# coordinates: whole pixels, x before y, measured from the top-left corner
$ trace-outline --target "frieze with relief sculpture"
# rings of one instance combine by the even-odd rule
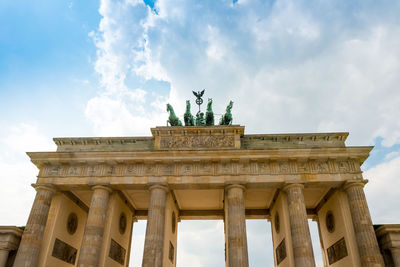
[[[310,165],[316,166],[315,161],[279,161],[268,161],[242,161],[238,162],[234,161],[214,162],[206,161],[198,163],[194,162],[158,163],[139,163],[112,165],[102,164],[92,165],[78,173],[73,171],[80,167],[73,165],[57,166],[44,166],[39,176],[44,177],[71,177],[75,176],[94,177],[110,176],[110,171],[113,170],[113,176],[144,176],[153,175],[157,176],[168,175],[173,175],[177,176],[184,175],[217,175],[230,174],[245,175],[249,174],[256,175],[267,175],[306,174],[330,174],[361,173],[360,169],[353,160],[344,160],[324,162],[319,162],[328,167],[312,169]],[[340,169],[336,166],[342,166]]]
[[[162,137],[160,143],[160,149],[169,148],[184,149],[197,148],[234,148],[234,136],[168,136],[166,137]]]

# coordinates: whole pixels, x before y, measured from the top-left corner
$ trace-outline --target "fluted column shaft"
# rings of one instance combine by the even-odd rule
[[[400,267],[400,248],[396,247],[398,248],[392,248],[390,249],[391,251],[394,264],[395,267]]]
[[[227,206],[227,210],[228,214],[227,218],[228,222],[227,223],[228,227],[227,231],[229,266],[230,267],[245,267],[249,266],[248,259],[248,251],[247,242],[246,225],[245,214],[244,197],[244,193],[245,187],[240,185],[231,185],[226,188],[226,196],[225,203]]]
[[[164,230],[165,222],[165,216],[166,198],[168,190],[167,186],[158,185],[154,185],[149,188],[150,192],[150,202],[148,212],[148,216],[146,229],[146,233],[143,256],[142,267],[162,267],[163,259]]]
[[[355,233],[361,262],[362,266],[384,266],[382,255],[381,255],[372,222],[367,203],[363,188],[365,184],[362,182],[347,182],[344,187],[347,195],[349,204]]]
[[[55,192],[53,188],[46,186],[38,186],[35,188],[37,192],[28,220],[28,221],[21,239],[20,245],[17,254],[14,264],[15,267],[29,267],[36,266],[38,261],[40,250],[42,240],[44,231],[47,220],[52,197]]]
[[[304,186],[301,184],[290,184],[285,186],[283,190],[287,193],[288,207],[289,216],[291,233],[293,250],[294,260],[296,267],[310,267],[315,266],[315,262],[313,252],[312,244],[308,222],[307,217],[306,208],[304,199],[303,190]]]
[[[83,267],[97,267],[98,265],[102,244],[107,210],[109,200],[109,196],[112,190],[106,186],[97,185],[92,187],[93,193],[90,206],[82,242],[80,256],[79,254],[78,266]]]
[[[9,251],[5,249],[0,249],[0,267],[4,267],[6,266],[7,258],[8,260]]]

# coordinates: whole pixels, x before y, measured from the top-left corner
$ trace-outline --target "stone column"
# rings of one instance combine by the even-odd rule
[[[148,215],[144,248],[143,256],[142,267],[162,267],[163,259],[164,231],[165,217],[166,197],[169,190],[166,186],[160,185],[154,185],[149,188],[150,192],[150,202],[148,211]]]
[[[355,233],[361,262],[362,266],[384,266],[383,259],[380,252],[372,222],[368,207],[363,189],[364,185],[364,181],[347,181],[343,188],[347,195],[351,213]]]
[[[5,249],[0,249],[0,267],[5,267],[8,259],[9,251]]]
[[[227,205],[227,229],[228,253],[228,257],[229,267],[245,267],[249,266],[248,259],[247,237],[246,230],[245,210],[244,201],[244,193],[245,187],[241,185],[236,184],[234,185],[230,185],[225,188],[226,194],[225,205]]]
[[[50,206],[53,194],[55,193],[55,189],[49,186],[39,185],[34,187],[37,192],[24,232],[22,236],[20,244],[14,264],[15,267],[29,267],[36,266],[38,261],[40,250],[42,240],[44,231],[48,216]]]
[[[77,266],[86,267],[92,266],[97,267],[101,250],[107,210],[109,200],[109,196],[112,191],[111,189],[105,186],[100,185],[92,186],[93,193],[83,237],[82,243]]]
[[[315,262],[314,258],[311,238],[309,228],[307,217],[306,208],[304,200],[303,190],[304,186],[301,184],[294,183],[286,185],[283,189],[287,194],[289,216],[291,233],[293,250],[294,260],[296,267],[310,267],[315,266]]]
[[[397,248],[390,248],[390,252],[391,251],[394,264],[395,267],[400,267],[400,247],[395,247]]]

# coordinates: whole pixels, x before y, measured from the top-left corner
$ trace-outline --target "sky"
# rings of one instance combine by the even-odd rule
[[[374,224],[400,223],[399,196],[400,178],[400,57],[400,0],[320,1],[184,0],[103,0],[99,1],[55,0],[15,0],[0,2],[0,121],[0,225],[25,225],[36,192],[29,185],[34,183],[38,171],[24,152],[31,151],[55,151],[54,137],[107,136],[150,136],[150,127],[165,125],[168,116],[164,106],[170,102],[178,115],[184,113],[185,100],[195,101],[191,91],[206,89],[205,98],[213,98],[214,113],[222,113],[229,100],[233,100],[233,123],[246,126],[245,133],[350,132],[346,145],[374,145],[374,149],[362,168],[364,177],[369,180],[365,190]],[[223,224],[219,221],[182,221],[179,225],[178,266],[223,266]],[[270,223],[264,221],[247,221],[250,266],[273,266]],[[146,221],[140,221],[135,225],[131,266],[140,266]],[[318,266],[321,266],[315,223],[310,223]]]

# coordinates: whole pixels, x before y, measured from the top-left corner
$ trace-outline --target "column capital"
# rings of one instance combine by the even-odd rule
[[[0,251],[7,251],[8,252],[12,250],[16,250],[9,247],[6,246],[8,245],[0,245]]]
[[[53,193],[56,193],[58,191],[56,187],[55,189],[55,186],[51,184],[31,184],[31,185],[36,191],[43,190],[49,191]]]
[[[90,188],[93,190],[100,189],[108,191],[108,193],[112,193],[113,190],[108,186],[106,185],[95,185]]]
[[[346,180],[342,187],[344,191],[345,190],[346,190],[351,187],[355,186],[359,186],[363,188],[368,181],[367,179],[362,179],[364,180]]]
[[[396,253],[400,254],[400,247],[389,247],[389,248],[392,253]]]
[[[285,183],[282,189],[283,191],[287,192],[288,189],[294,187],[298,187],[302,189],[304,189],[304,182],[300,182],[300,181],[298,182],[291,182]]]
[[[149,191],[151,191],[155,189],[161,189],[165,191],[167,194],[170,190],[167,184],[149,184]]]
[[[225,186],[225,190],[227,190],[227,191],[233,188],[239,188],[243,190],[243,191],[247,191],[245,190],[247,189],[245,185],[241,184],[229,184]]]

